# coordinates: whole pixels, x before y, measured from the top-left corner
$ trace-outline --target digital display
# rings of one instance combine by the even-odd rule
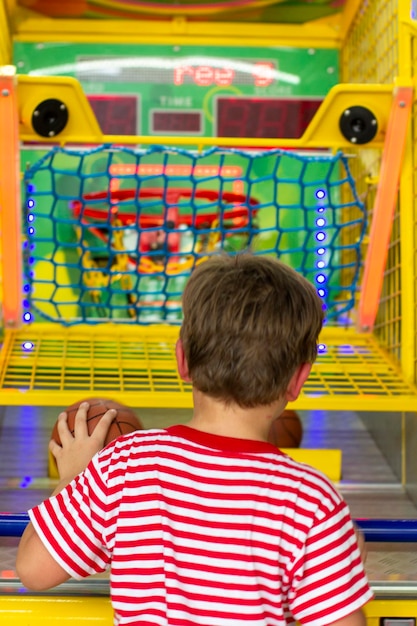
[[[189,56],[178,58],[151,56],[78,56],[76,66],[76,76],[81,83],[85,85],[105,82],[110,84],[121,83],[139,85],[165,84],[179,86],[183,85],[204,87],[229,86],[268,87],[292,79],[284,72],[280,72],[277,60],[258,60],[242,58],[231,58],[204,56]]]
[[[138,117],[138,100],[136,96],[113,95],[88,95],[87,97],[96,117],[103,134],[108,135],[136,135],[138,131],[137,115]]]
[[[262,138],[287,138],[296,139],[301,137],[321,104],[321,100],[315,99],[290,99],[229,97],[218,97],[216,106],[217,132],[217,137]]]
[[[200,111],[156,110],[151,113],[152,115],[151,132],[161,134],[159,133],[174,134],[180,133],[189,134],[202,134],[202,114]]]
[[[233,84],[239,83],[238,76],[242,70],[237,64],[235,68],[231,62],[230,66],[219,67],[208,65],[180,65],[174,68],[173,81],[175,85],[181,85],[187,83],[193,83],[199,86],[229,86]],[[255,86],[268,86],[274,82],[275,78],[274,72],[275,68],[274,64],[270,62],[254,62],[247,63],[246,74],[248,83],[250,81]]]

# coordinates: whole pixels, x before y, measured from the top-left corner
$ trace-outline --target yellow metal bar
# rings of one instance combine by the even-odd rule
[[[416,269],[414,260],[415,254],[416,237],[414,233],[416,213],[414,191],[415,187],[414,176],[413,138],[411,131],[408,135],[405,148],[403,165],[401,169],[400,188],[400,230],[401,252],[401,291],[400,295],[401,303],[401,365],[405,378],[410,381],[415,381],[415,358],[417,347],[415,308],[416,292],[415,294]],[[414,75],[412,43],[417,37],[417,28],[415,23],[410,20],[410,4],[408,0],[398,0],[398,9],[399,32],[398,41],[398,59],[399,75],[408,79],[412,79]]]
[[[92,626],[111,626],[113,622],[113,613],[109,597],[67,596],[33,596],[20,594],[0,597],[0,623],[5,625],[22,626],[64,626]]]
[[[367,619],[367,626],[381,626],[381,618],[395,617],[398,621],[402,618],[417,619],[417,600],[405,597],[394,599],[377,599],[369,603],[363,608]],[[395,596],[396,594],[395,586],[394,585],[391,594]],[[397,595],[401,595],[401,591],[397,591]],[[407,622],[403,621],[404,625]]]
[[[130,3],[128,7],[129,12],[140,14],[143,13],[153,16],[172,16],[170,15],[205,16],[217,15],[232,11],[233,7],[230,2],[228,5],[215,5],[211,3],[203,2],[197,6],[194,4],[190,6],[183,4],[176,7],[165,2],[164,4],[144,4],[136,5]],[[240,10],[245,10],[263,7],[271,6],[284,0],[246,0],[246,2],[240,4]],[[100,6],[104,8],[106,7],[110,9],[121,10],[120,2],[113,0],[100,0]],[[127,10],[126,3],[124,8]]]
[[[34,596],[20,593],[15,595],[4,595],[0,597],[0,622],[5,625],[22,626],[64,626],[68,625],[85,626],[111,626],[113,622],[113,614],[109,597],[89,597],[85,595],[46,595]],[[380,626],[382,618],[394,617],[398,620],[402,618],[417,619],[417,600],[401,597],[401,590],[397,590],[394,584],[390,593],[395,598],[385,599],[376,599],[367,604],[364,608],[368,626]],[[87,587],[87,581],[83,583]]]
[[[416,209],[413,209],[415,202],[414,193],[413,149],[412,140],[409,133],[406,143],[400,181],[400,218],[399,222],[401,249],[401,287],[400,291],[401,321],[401,368],[405,379],[411,382],[415,381],[416,328],[415,309],[415,300],[416,296],[415,289],[416,272],[415,263],[415,237],[414,233]]]
[[[362,329],[371,330],[374,326],[381,293],[387,257],[393,218],[395,210],[402,164],[413,97],[413,88],[408,86],[396,88],[388,127],[382,160],[378,187],[372,221],[359,305],[359,324]]]
[[[3,0],[0,0],[0,66],[7,65],[11,63],[12,55],[11,32],[9,18],[7,8]]]
[[[332,482],[339,482],[342,478],[342,451],[337,449],[315,449],[293,448],[282,449],[282,451],[298,462],[304,463],[309,465],[320,471],[328,477]],[[48,450],[48,477],[54,480],[59,478],[59,476],[54,458]]]
[[[0,248],[3,262],[2,291],[2,304],[5,327],[16,327],[20,325],[22,317],[22,238],[20,188],[20,161],[18,123],[18,105],[15,74],[13,66],[2,66],[0,70],[0,228]]]
[[[412,63],[413,58],[411,45],[412,39],[412,29],[416,30],[415,23],[411,21],[410,17],[411,3],[407,0],[398,0],[398,60],[399,76],[401,77],[412,78],[414,70]]]
[[[102,135],[87,98],[77,80],[70,77],[18,75],[18,85],[20,128],[20,137],[22,141],[35,142],[41,139],[43,143],[60,144],[72,143],[79,144],[91,143],[108,144],[155,144],[156,138],[152,136]],[[344,111],[356,105],[360,105],[372,111],[377,121],[377,133],[368,146],[382,147],[392,101],[392,86],[344,84],[338,84],[330,90],[305,133],[300,139],[219,138],[205,137],[199,138],[189,137],[158,136],[157,141],[159,145],[193,146],[210,147],[214,145],[222,147],[270,148],[281,147],[300,149],[328,148],[334,150],[351,147],[352,143],[344,137],[339,127],[339,123]],[[69,121],[67,127],[58,135],[52,138],[40,137],[33,129],[31,121],[33,112],[39,103],[49,98],[58,98],[64,102],[69,113]]]
[[[267,47],[274,46],[337,48],[340,43],[339,31],[330,25],[325,23],[299,25],[262,23],[189,21],[183,17],[176,17],[171,20],[102,20],[56,19],[28,16],[25,12],[18,13],[15,21],[14,40],[25,42],[71,42],[141,44],[204,45],[238,45]]]

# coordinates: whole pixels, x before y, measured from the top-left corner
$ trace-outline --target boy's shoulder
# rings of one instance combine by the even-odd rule
[[[336,505],[341,501],[341,496],[329,478],[318,469],[294,459],[271,444],[262,442],[247,442],[240,440],[202,434],[180,425],[166,428],[151,428],[124,435],[108,445],[104,452],[106,457],[129,457],[133,455],[160,456],[179,454],[181,463],[203,464],[207,469],[224,466],[232,471],[243,470],[258,478],[263,476],[264,480],[269,480],[271,485],[278,484],[292,490],[302,491],[307,497],[319,498],[331,505]]]
[[[187,497],[207,498],[216,500],[216,494],[221,494],[222,502],[226,495],[234,502],[243,499],[267,509],[273,516],[284,509],[287,515],[310,527],[329,519],[347,517],[348,509],[344,499],[327,477],[318,470],[306,464],[298,462],[269,443],[240,440],[220,441],[220,445],[229,443],[261,451],[224,450],[215,447],[217,438],[208,437],[210,445],[192,439],[207,441],[205,436],[186,432],[184,436],[180,436],[184,428],[166,428],[158,428],[136,431],[118,438],[98,454],[93,462],[103,482],[123,494],[123,485],[135,483],[135,489],[139,489],[150,480],[164,485],[177,492],[180,500],[187,492]]]

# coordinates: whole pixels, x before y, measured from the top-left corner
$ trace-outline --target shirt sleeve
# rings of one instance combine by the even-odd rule
[[[81,579],[87,576],[105,571],[109,566],[111,554],[105,544],[107,490],[99,469],[97,457],[93,458],[85,471],[78,476],[58,494],[50,498],[29,511],[29,517],[41,541],[52,556],[69,575],[77,579]]]
[[[343,618],[358,610],[373,597],[364,569],[356,538],[353,523],[346,503],[342,500],[334,509],[311,526],[301,554],[297,559],[292,570],[292,583],[289,595],[290,608],[294,617],[304,625],[313,626],[325,626]]]

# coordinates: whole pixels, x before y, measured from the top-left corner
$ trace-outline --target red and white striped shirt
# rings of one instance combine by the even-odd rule
[[[87,468],[59,494],[30,511],[30,517],[40,537],[56,561],[73,577],[80,578],[110,569],[110,589],[116,624],[142,626],[289,626],[297,621],[310,626],[324,626],[344,617],[363,606],[372,596],[364,571],[347,505],[329,481],[320,472],[292,460],[268,443],[210,435],[185,426],[176,426],[163,430],[141,431],[119,438],[94,457]]]

